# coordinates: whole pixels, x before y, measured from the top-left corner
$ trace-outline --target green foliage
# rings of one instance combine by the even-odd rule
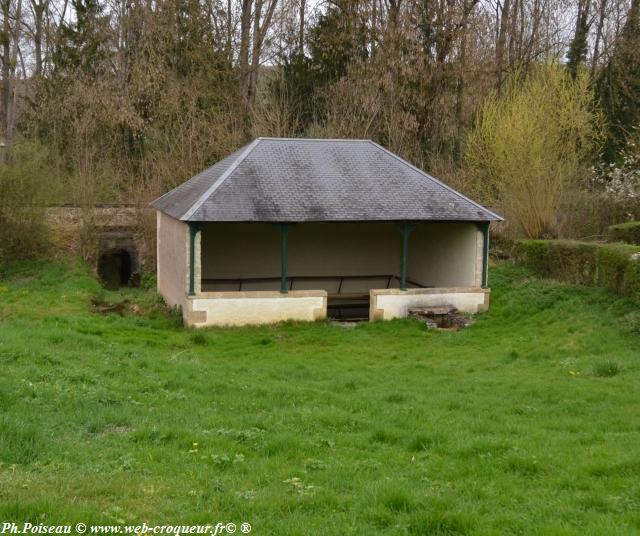
[[[65,201],[87,207],[99,202],[127,201],[144,203],[230,153],[244,140],[235,137],[236,83],[227,57],[211,34],[209,16],[197,1],[187,0],[170,3],[130,5],[118,18],[127,50],[108,25],[102,0],[77,0],[73,2],[81,17],[62,26],[59,47],[53,58],[54,67],[49,75],[36,80],[20,124],[26,136],[46,144],[54,151],[66,176]],[[126,72],[114,71],[114,66],[126,65]]]
[[[308,42],[310,53],[310,68],[318,85],[325,86],[338,80],[345,75],[351,64],[367,57],[367,29],[359,20],[357,3],[350,0],[340,4],[336,4],[320,15],[316,23],[309,33]]]
[[[620,365],[615,361],[609,359],[604,361],[600,361],[594,364],[593,368],[593,372],[594,376],[601,377],[612,377],[617,375],[620,373],[621,369]]]
[[[208,340],[206,336],[201,333],[197,333],[193,335],[191,339],[193,344],[196,345],[204,345],[208,344]]]
[[[621,325],[628,329],[633,333],[640,335],[640,311],[635,311],[628,314],[621,319]]]
[[[45,222],[45,210],[48,203],[55,198],[55,178],[52,173],[48,151],[37,143],[17,142],[11,149],[8,162],[0,164],[0,265],[3,260],[23,259],[43,254],[48,246],[48,229]]]
[[[0,419],[0,429],[2,429],[2,434],[0,434],[0,458],[4,463],[15,464],[28,464],[32,463],[41,455],[44,446],[41,435],[36,427],[31,423],[25,423],[20,419],[5,413]]]
[[[608,229],[608,236],[610,241],[615,242],[623,242],[629,244],[640,245],[640,222],[636,221],[610,226]]]
[[[59,30],[59,37],[53,55],[53,68],[58,74],[95,76],[108,67],[107,63],[109,56],[109,24],[108,17],[104,14],[105,6],[100,0],[70,0],[76,16],[73,22],[64,21]]]
[[[464,331],[434,333],[412,320],[360,324],[349,330],[325,322],[197,331],[175,327],[167,314],[131,306],[123,315],[92,313],[89,298],[101,291],[106,301],[155,304],[156,293],[139,289],[103,291],[82,263],[23,262],[7,265],[0,283],[0,519],[19,522],[40,520],[49,525],[73,521],[113,525],[118,523],[189,524],[221,520],[251,522],[255,534],[549,534],[559,519],[567,520],[559,534],[630,534],[637,525],[638,469],[640,430],[637,425],[638,337],[620,323],[638,307],[603,290],[536,279],[529,270],[504,264],[492,270],[492,308]],[[607,379],[593,375],[594,364],[613,359],[623,372]],[[194,344],[199,333],[210,343]]]
[[[60,3],[5,4],[12,23],[5,53],[5,90],[16,97],[4,117],[19,133],[51,147],[65,183],[66,202],[89,207],[96,202],[130,202],[144,204],[258,136],[371,137],[417,165],[432,171],[451,185],[506,210],[509,221],[518,223],[518,236],[541,237],[596,235],[607,225],[630,217],[606,218],[580,173],[600,155],[589,81],[582,65],[586,56],[593,60],[591,78],[603,71],[599,94],[616,137],[628,134],[638,111],[638,0],[625,17],[624,8],[594,10],[587,1],[570,10],[554,2],[547,17],[540,17],[541,6],[506,2],[489,22],[482,4],[474,1],[441,6],[428,2],[367,4],[354,0],[324,3],[261,1],[203,3],[197,0],[110,3],[105,0],[71,0]],[[543,64],[549,57],[561,58],[566,40],[553,29],[561,19],[564,33],[575,14],[575,34],[569,46],[567,66]],[[464,131],[474,125],[473,116],[482,107],[467,150],[467,170],[460,169]],[[568,197],[579,201],[571,206],[562,200]],[[503,79],[520,68],[504,86]],[[5,142],[11,143],[9,123]]]
[[[519,263],[532,269],[541,276],[584,285],[596,284],[624,296],[629,296],[640,302],[640,247],[621,244],[600,244],[585,242],[554,240],[520,240],[515,242],[513,250],[515,259]]]
[[[298,50],[284,58],[283,72],[284,88],[299,121],[302,132],[316,120],[326,115],[326,105],[324,91],[345,76],[351,66],[367,57],[366,27],[360,25],[356,2],[349,1],[339,4],[331,5],[324,12],[320,14],[309,32],[306,40],[309,54],[305,55]],[[274,83],[272,90],[282,92],[283,88]]]
[[[315,118],[316,112],[315,104],[316,98],[309,98],[314,95],[319,86],[317,77],[312,65],[312,60],[306,56],[295,52],[291,57],[284,59],[282,82],[281,84],[279,80],[272,83],[272,91],[279,94],[283,93],[290,98],[293,109],[300,121],[300,127],[303,129],[309,126]]]
[[[636,246],[615,244],[601,246],[598,250],[598,283],[602,286],[620,294],[630,296],[640,300],[640,247]]]
[[[599,128],[598,117],[593,111],[593,97],[587,76],[580,72],[574,80],[559,66],[550,65],[538,69],[528,76],[512,76],[501,93],[492,93],[484,102],[477,116],[476,123],[466,142],[465,159],[468,168],[485,200],[503,207],[509,219],[517,223],[520,232],[530,238],[558,237],[560,226],[559,216],[565,195],[578,181],[597,144]]]
[[[519,240],[514,243],[513,254],[518,262],[533,269],[542,276],[582,284],[594,284],[597,269],[596,264],[598,245],[594,243],[560,240],[555,241],[535,240]]]
[[[579,4],[576,28],[572,42],[571,41],[567,55],[567,68],[573,78],[577,76],[579,68],[587,58],[589,29],[589,14],[588,3],[586,9],[583,4]]]
[[[637,97],[640,93],[640,2],[633,0],[627,14],[624,26],[617,36],[609,62],[602,71],[596,84],[598,96],[605,115],[608,128],[604,154],[605,160],[612,162],[616,161],[625,145],[628,136],[640,122],[640,101]]]

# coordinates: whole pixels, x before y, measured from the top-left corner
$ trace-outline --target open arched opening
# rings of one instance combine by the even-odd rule
[[[129,286],[133,272],[133,260],[131,255],[126,249],[114,249],[102,253],[99,258],[97,267],[98,275],[104,286],[110,290],[115,290],[123,286]]]

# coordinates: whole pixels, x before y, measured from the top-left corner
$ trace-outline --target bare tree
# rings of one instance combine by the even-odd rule
[[[2,125],[5,147],[3,153],[5,160],[9,158],[15,123],[17,102],[18,103],[16,72],[17,63],[20,56],[20,30],[22,18],[22,0],[1,0],[0,5],[0,14],[2,18],[2,34],[0,38],[2,42]],[[21,73],[25,74],[23,65]]]
[[[511,5],[511,0],[503,0],[502,4],[499,0],[496,6],[497,36],[495,50],[495,63],[496,85],[499,89],[502,84],[505,66],[505,51],[507,40],[508,27]]]
[[[49,0],[29,0],[29,4],[32,20],[32,24],[25,23],[25,27],[32,40],[34,55],[34,74],[40,77],[43,73],[44,56],[43,51],[45,45],[45,17],[49,7]]]

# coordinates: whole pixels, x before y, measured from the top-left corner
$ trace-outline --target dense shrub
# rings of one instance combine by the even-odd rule
[[[583,284],[593,284],[596,278],[597,254],[598,245],[594,243],[560,240],[551,241],[545,240],[520,240],[515,243],[513,250],[516,261],[530,267],[543,276]]]
[[[640,249],[634,246],[618,244],[613,244],[606,247],[601,247],[597,254],[598,260],[598,273],[597,282],[599,285],[621,294],[628,294],[627,283],[625,275],[629,265],[631,255]]]
[[[48,231],[45,221],[45,207],[52,197],[51,180],[51,168],[48,163],[48,152],[36,143],[17,143],[12,148],[9,160],[0,164],[0,263],[10,259],[24,259],[42,254],[48,246]]]
[[[599,142],[599,116],[594,112],[592,91],[586,76],[571,77],[557,65],[540,65],[535,69],[530,69],[525,77],[520,71],[512,75],[500,89],[487,97],[479,109],[474,126],[467,136],[464,151],[464,158],[467,170],[478,191],[479,199],[502,208],[510,221],[516,222],[520,234],[532,238],[558,237],[560,233],[562,209],[568,196],[572,195],[585,172],[585,168]]]
[[[553,240],[518,240],[513,247],[515,262],[528,266],[542,276],[579,284],[595,284],[609,289],[619,294],[629,296],[640,302],[640,247],[623,244],[601,244],[584,242]]]
[[[500,260],[509,259],[513,257],[513,250],[515,241],[501,233],[493,233],[489,242],[489,253],[493,259]]]
[[[629,296],[640,301],[640,247],[636,246],[619,244],[612,244],[601,248],[598,252],[598,284],[623,295]]]
[[[613,242],[624,242],[624,243],[640,245],[640,221],[636,221],[610,226],[608,230],[609,239]]]
[[[636,301],[640,302],[640,253],[635,253],[632,258],[632,259],[627,265],[624,278],[625,287],[624,291]]]
[[[597,167],[593,170],[592,181],[593,192],[608,204],[612,212],[625,218],[640,219],[640,128],[634,128],[632,132],[628,133],[627,141],[616,162]]]

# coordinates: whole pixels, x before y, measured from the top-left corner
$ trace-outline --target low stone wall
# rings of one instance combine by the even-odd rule
[[[307,291],[299,290],[283,294],[277,291],[219,292],[202,292],[195,296],[188,298],[187,305],[188,310],[183,311],[185,325],[189,327],[234,326],[267,324],[290,320],[299,321],[311,321],[327,318],[327,292],[322,290],[311,290]]]
[[[132,271],[139,280],[140,272],[151,271],[155,263],[154,241],[144,234],[140,224],[143,219],[153,216],[153,209],[129,205],[101,205],[89,208],[83,208],[75,206],[65,206],[49,207],[46,212],[46,222],[51,230],[51,240],[54,252],[66,253],[70,252],[79,253],[96,262],[95,269],[97,270],[101,257],[117,251],[126,251],[131,259]]]
[[[470,287],[455,287],[451,288],[408,289],[404,291],[397,289],[371,289],[370,294],[370,320],[388,320],[408,316],[408,309],[416,307],[436,307],[450,305],[465,313],[477,313],[486,311],[489,307],[490,289]]]
[[[98,227],[136,227],[139,212],[147,212],[152,213],[152,209],[145,207],[139,207],[131,205],[105,205],[103,206],[96,206],[89,209],[73,206],[63,206],[49,207],[46,212],[47,221],[52,225],[67,225],[78,226],[88,219]]]

